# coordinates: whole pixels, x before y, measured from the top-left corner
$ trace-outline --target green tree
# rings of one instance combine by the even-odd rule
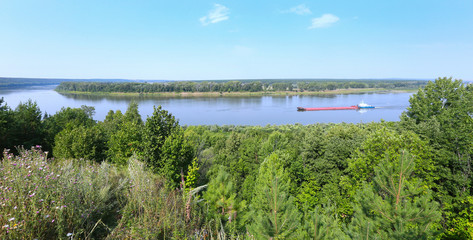
[[[107,155],[111,162],[121,165],[126,165],[129,158],[135,153],[138,155],[142,150],[142,134],[143,126],[135,122],[127,122],[125,121],[118,125],[118,130],[114,131],[109,137],[107,144],[108,146]]]
[[[419,90],[417,94],[412,95],[409,101],[410,105],[407,109],[404,119],[409,118],[415,121],[417,124],[434,120],[438,122],[440,130],[442,134],[438,135],[432,140],[449,149],[454,152],[458,160],[467,161],[466,164],[470,163],[470,152],[473,146],[473,133],[471,130],[473,126],[472,116],[473,112],[473,89],[469,89],[461,80],[452,80],[452,78],[438,78],[433,82],[429,82],[425,88]]]
[[[158,172],[161,176],[165,176],[168,181],[167,184],[171,187],[177,187],[181,181],[184,173],[188,172],[188,168],[194,158],[193,147],[187,140],[182,129],[179,127],[172,131],[170,135],[166,138],[161,148],[161,154],[159,162],[153,162],[152,166],[154,171]]]
[[[167,137],[171,135],[172,132],[179,128],[180,128],[178,122],[173,115],[164,110],[159,106],[154,108],[152,116],[148,117],[145,124],[144,128],[143,137],[143,150],[145,159],[149,166],[156,172],[162,165],[161,161],[162,153],[162,147],[164,144]]]
[[[124,117],[124,121],[129,122],[131,122],[135,123],[139,125],[143,124],[143,122],[140,113],[139,115],[138,105],[135,101],[131,101],[129,104],[129,105],[126,112],[125,113]]]
[[[41,145],[43,141],[43,133],[42,114],[36,102],[33,102],[31,99],[24,103],[20,103],[15,110],[13,114],[13,129],[10,131],[13,131],[13,137],[15,146],[19,145],[23,145],[27,149],[35,145]]]
[[[421,140],[418,135],[410,131],[406,131],[399,133],[383,126],[368,136],[359,149],[356,150],[352,158],[348,159],[348,168],[346,169],[347,175],[342,177],[341,183],[348,192],[349,196],[354,196],[355,192],[359,189],[364,181],[371,182],[375,174],[374,168],[384,159],[388,156],[393,159],[399,159],[401,156],[401,149],[405,149],[411,152],[416,165],[415,173],[417,177],[422,179],[431,187],[435,186],[434,182],[437,178],[434,173],[435,171],[435,165],[432,160],[431,149],[426,141]]]
[[[106,116],[103,122],[99,122],[102,126],[107,135],[108,136],[112,135],[112,134],[120,129],[120,127],[124,120],[124,116],[120,110],[118,110],[115,112],[111,109]]]
[[[56,157],[61,158],[79,159],[81,158],[89,160],[94,160],[98,162],[105,160],[105,150],[106,152],[105,136],[103,130],[97,125],[92,127],[78,126],[74,128],[67,128],[60,132],[55,138],[55,144],[53,149]]]
[[[348,161],[352,156],[356,149],[360,147],[366,137],[366,131],[360,126],[349,124],[336,124],[338,125],[322,126],[318,125],[310,128],[301,144],[302,150],[303,171],[301,184],[297,186],[298,188],[298,193],[297,197],[301,207],[305,204],[312,210],[316,205],[333,203],[337,208],[337,212],[347,215],[351,215],[351,206],[350,199],[343,195],[343,190],[340,186],[340,178],[345,175],[345,172],[348,166]],[[307,189],[308,184],[313,185],[313,188]]]
[[[206,199],[209,205],[210,214],[209,214],[211,218],[218,218],[223,225],[226,230],[231,232],[235,228],[237,221],[237,214],[239,210],[240,205],[236,197],[236,190],[232,180],[230,174],[225,171],[223,166],[220,166],[216,177],[211,180],[208,185],[208,190],[204,194],[204,199]]]
[[[48,116],[43,120],[45,135],[45,141],[43,149],[47,150],[51,150],[54,146],[54,140],[56,135],[63,130],[67,128],[71,129],[75,127],[80,126],[90,127],[96,124],[92,117],[95,111],[94,107],[82,105],[81,108],[69,108],[71,107],[63,108],[54,115]],[[54,154],[54,152],[51,153]]]
[[[378,165],[375,169],[375,175],[372,184],[365,183],[361,191],[355,196],[354,216],[351,223],[349,233],[353,239],[428,239],[435,236],[435,231],[434,226],[440,219],[439,204],[432,200],[430,190],[420,182],[412,178],[415,167],[415,159],[409,152],[402,150],[400,158],[387,156]]]
[[[464,218],[457,213],[466,211],[466,204],[463,204],[473,192],[473,174],[471,170],[473,149],[473,114],[473,88],[469,85],[464,84],[461,80],[454,80],[450,78],[439,78],[429,83],[410,98],[410,105],[402,118],[403,127],[413,130],[427,140],[432,148],[433,157],[437,170],[433,173],[437,178],[437,190],[434,196],[441,202],[445,210],[443,226],[446,231],[456,227],[458,218]]]
[[[13,126],[13,113],[11,110],[4,101],[3,97],[1,98],[0,99],[0,150],[3,152],[4,149],[13,147],[12,137],[13,131],[12,132]]]
[[[143,140],[143,129],[144,125],[138,111],[138,105],[132,101],[129,105],[124,115],[123,116],[119,110],[114,114],[113,112],[109,112],[106,119],[102,125],[103,125],[109,135],[108,148],[107,154],[109,159],[116,164],[125,165],[130,157],[135,153],[139,155],[142,151],[143,147],[142,138]]]
[[[340,222],[335,211],[335,208],[329,205],[324,205],[321,207],[317,207],[312,210],[306,209],[304,212],[304,224],[302,230],[301,239],[307,239],[320,240],[325,239],[329,240],[334,239],[340,240],[341,239],[348,239],[348,236],[342,231]]]
[[[250,215],[253,221],[248,225],[248,230],[251,238],[260,239],[278,239],[295,238],[297,229],[300,225],[300,214],[295,205],[294,198],[289,195],[289,184],[290,180],[286,174],[277,154],[271,154],[261,165],[255,187],[255,194],[251,202],[250,209]]]

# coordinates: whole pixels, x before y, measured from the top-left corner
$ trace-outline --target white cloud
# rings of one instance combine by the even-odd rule
[[[229,8],[226,7],[220,4],[215,4],[213,9],[205,16],[204,16],[199,19],[203,26],[204,25],[205,26],[210,24],[213,23],[217,23],[229,19]]]
[[[289,8],[289,12],[294,13],[300,15],[304,15],[311,14],[311,12],[309,8],[304,5],[306,4],[302,4],[291,8],[290,10]]]
[[[320,17],[318,18],[314,18],[313,17],[311,26],[309,26],[309,29],[329,27],[340,19],[336,16],[332,14],[324,14]]]

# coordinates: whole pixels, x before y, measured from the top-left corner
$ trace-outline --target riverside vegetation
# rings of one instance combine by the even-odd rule
[[[380,239],[473,239],[472,155],[473,143],[473,89],[459,80],[440,78],[428,84],[411,97],[410,105],[399,121],[361,124],[329,124],[266,126],[180,126],[172,114],[156,106],[153,115],[143,121],[138,112],[136,103],[131,103],[125,113],[110,111],[104,121],[93,121],[93,107],[65,108],[53,115],[43,115],[34,102],[28,100],[12,110],[0,99],[0,148],[5,149],[0,167],[0,239]]]
[[[315,94],[335,92],[340,93],[359,92],[379,90],[414,90],[426,85],[428,81],[412,80],[262,80],[258,81],[254,80],[235,80],[231,81],[220,81],[216,82],[208,81],[178,81],[159,83],[128,82],[124,83],[108,82],[62,82],[55,90],[62,93],[95,94],[108,94],[133,95],[142,94],[164,96],[224,96],[259,95],[269,94],[276,95],[280,94],[289,95]]]

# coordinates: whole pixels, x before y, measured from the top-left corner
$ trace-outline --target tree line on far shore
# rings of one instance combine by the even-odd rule
[[[110,93],[114,92],[123,93],[144,93],[177,92],[261,92],[265,91],[269,92],[280,91],[300,92],[309,91],[321,91],[343,89],[355,89],[369,88],[392,89],[417,89],[426,85],[428,81],[412,80],[341,80],[336,81],[322,80],[317,81],[297,80],[272,80],[256,81],[244,80],[242,81],[173,81],[161,83],[136,83],[124,82],[120,83],[112,82],[63,82],[55,89],[59,91],[90,92],[97,92]]]

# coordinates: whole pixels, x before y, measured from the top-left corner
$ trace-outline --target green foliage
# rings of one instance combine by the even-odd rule
[[[126,165],[129,158],[135,153],[141,152],[142,146],[142,133],[143,125],[140,125],[135,122],[124,122],[119,125],[119,129],[111,134],[108,142],[108,146],[107,155],[109,160],[114,163],[121,165]]]
[[[68,108],[63,108],[55,114],[50,116],[46,116],[44,120],[45,143],[44,144],[43,149],[48,150],[52,150],[54,143],[54,139],[57,134],[63,130],[67,128],[71,129],[78,126],[90,127],[96,124],[92,117],[95,111],[93,107],[83,105],[81,108],[74,108],[66,107]],[[54,152],[51,153],[54,155]]]
[[[228,232],[235,231],[235,227],[237,222],[237,214],[242,214],[239,212],[240,208],[240,204],[236,197],[236,190],[230,176],[224,169],[225,168],[221,166],[215,178],[212,178],[208,185],[208,190],[204,193],[204,197],[207,201],[209,206],[209,218],[218,218],[219,221]]]
[[[431,150],[426,141],[422,141],[415,133],[409,131],[400,133],[396,132],[385,127],[382,127],[369,135],[358,150],[355,150],[354,156],[348,160],[348,166],[347,171],[349,175],[342,178],[342,184],[348,191],[349,195],[354,195],[357,189],[361,186],[364,181],[371,182],[375,174],[374,168],[383,160],[388,156],[392,159],[397,161],[402,155],[400,150],[403,149],[410,151],[416,165],[415,173],[417,177],[424,179],[425,183],[431,187],[435,184],[433,183],[437,178],[434,174],[435,170],[435,166],[432,160]]]
[[[316,207],[315,209],[311,210],[306,209],[304,213],[304,224],[302,229],[300,239],[308,239],[319,240],[328,239],[326,240],[335,239],[348,239],[348,236],[343,232],[341,228],[341,224],[335,212],[333,207],[329,205],[324,205],[321,207]]]
[[[12,135],[13,140],[11,140],[15,146],[21,145],[27,148],[39,144],[43,143],[43,133],[42,118],[42,114],[39,108],[36,103],[29,99],[27,102],[19,104],[13,113],[12,124],[10,124]]]
[[[320,187],[316,180],[314,175],[309,175],[305,180],[298,188],[298,193],[296,197],[296,201],[300,209],[304,206],[308,207],[310,209],[314,209],[318,203],[319,201],[318,197],[317,197],[319,190],[320,192]]]
[[[135,101],[131,101],[129,104],[129,105],[126,112],[125,113],[123,121],[128,122],[134,123],[138,125],[142,125],[143,122],[139,113],[138,109],[138,105]]]
[[[13,123],[13,113],[11,110],[4,101],[3,97],[1,98],[0,99],[0,148],[3,152],[3,149],[7,148],[11,148],[13,144],[12,140],[13,136],[14,133],[11,131],[13,127],[12,125]]]
[[[351,215],[351,205],[350,200],[345,194],[339,183],[347,168],[348,159],[352,157],[354,150],[361,146],[367,134],[366,130],[361,125],[345,124],[322,126],[320,125],[309,128],[305,136],[301,141],[303,143],[301,151],[302,158],[300,159],[302,168],[299,170],[300,174],[298,178],[299,183],[296,187],[296,192],[300,210],[305,206],[313,210],[316,205],[331,204],[336,205],[336,211],[343,216]]]
[[[151,165],[155,171],[166,177],[169,181],[167,182],[171,187],[177,187],[180,182],[184,172],[185,174],[188,170],[188,167],[191,163],[194,156],[193,148],[184,136],[183,130],[178,127],[172,131],[170,135],[166,138],[164,143],[161,148],[160,162],[156,162]]]
[[[411,97],[407,113],[402,118],[402,124],[404,128],[411,129],[426,139],[432,147],[433,158],[436,164],[436,171],[431,174],[437,175],[437,189],[435,197],[441,202],[445,210],[443,227],[448,231],[457,228],[458,224],[456,220],[465,218],[458,214],[464,210],[464,204],[473,191],[473,175],[471,170],[473,142],[473,123],[472,119],[473,109],[473,92],[471,86],[465,84],[460,80],[452,80],[452,78],[438,78],[433,82],[429,82],[425,88],[420,90]],[[460,234],[467,235],[466,231]],[[465,221],[470,221],[466,217]]]
[[[293,197],[289,195],[289,177],[284,173],[284,169],[277,154],[271,154],[261,165],[255,187],[255,193],[250,205],[250,214],[252,221],[247,228],[251,238],[258,239],[278,239],[295,238],[296,231],[300,224],[300,214],[295,205]]]
[[[94,160],[98,162],[105,160],[105,155],[106,143],[105,136],[103,130],[99,126],[87,127],[80,125],[74,128],[66,128],[56,135],[55,140],[55,145],[53,149],[57,158],[81,159]]]
[[[248,92],[277,91],[320,91],[353,88],[365,88],[369,87],[374,88],[403,89],[414,89],[425,85],[426,81],[420,81],[408,80],[404,81],[396,80],[353,80],[341,79],[337,80],[333,79],[327,80],[322,79],[306,80],[291,80],[269,79],[259,81],[251,80],[228,81],[222,80],[210,82],[208,81],[175,81],[163,83],[100,82],[80,82],[62,81],[55,91],[96,92],[101,92],[108,93],[112,92],[119,93],[145,93],[168,92]]]
[[[143,138],[144,155],[149,166],[156,171],[161,167],[162,149],[161,149],[165,142],[167,137],[171,135],[175,130],[179,128],[178,121],[169,113],[161,108],[161,106],[157,106],[159,107],[154,107],[154,111],[152,116],[148,117],[144,127]]]
[[[406,117],[415,120],[417,124],[430,121],[433,119],[438,122],[439,129],[442,134],[437,135],[432,140],[443,145],[460,156],[460,158],[469,158],[470,150],[473,145],[473,134],[470,130],[473,126],[473,122],[471,117],[473,113],[473,91],[465,86],[461,80],[452,80],[452,78],[438,78],[433,82],[429,82],[425,88],[420,90],[410,98],[410,107],[408,107]]]
[[[143,148],[142,144],[143,136],[143,129],[144,125],[138,111],[138,106],[135,102],[131,102],[124,116],[119,110],[115,113],[111,112],[110,111],[102,125],[108,132],[109,137],[107,155],[109,160],[114,163],[121,165],[126,165],[129,158],[134,154],[141,154]]]
[[[469,196],[462,200],[461,201],[461,211],[458,211],[458,214],[453,214],[451,213],[457,211],[457,209],[448,209],[447,213],[451,219],[452,228],[450,228],[442,234],[442,239],[473,239],[473,196]]]
[[[350,234],[352,238],[375,239],[427,239],[432,238],[435,234],[434,224],[440,220],[440,212],[438,208],[438,202],[432,201],[430,190],[411,177],[415,168],[415,158],[408,151],[401,150],[401,154],[400,158],[387,156],[379,163],[375,169],[375,174],[372,184],[365,183],[361,191],[357,193],[355,198],[354,215],[350,228]]]
[[[199,166],[197,158],[194,158],[192,162],[190,168],[189,166],[188,171],[186,175],[186,179],[185,182],[186,188],[190,188],[191,189],[196,187],[196,183],[199,177]]]

